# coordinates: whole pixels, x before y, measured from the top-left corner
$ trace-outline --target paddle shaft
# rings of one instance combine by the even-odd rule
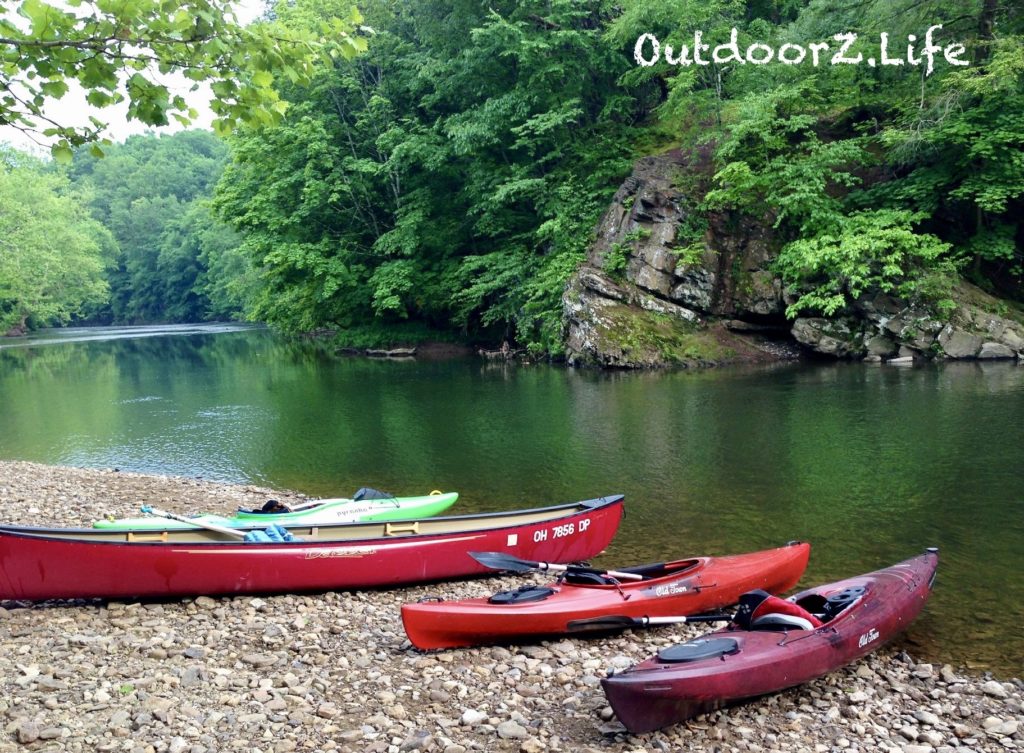
[[[485,566],[493,569],[517,572],[525,572],[538,569],[543,571],[562,572],[582,572],[600,575],[607,575],[622,580],[643,580],[643,576],[635,573],[603,570],[583,565],[562,565],[550,563],[526,560],[501,552],[468,552],[469,556]]]
[[[571,631],[593,630],[591,631],[626,629],[626,628],[689,623],[729,621],[731,619],[730,615],[720,614],[710,615],[678,616],[653,616],[631,617],[618,615],[614,615],[570,621],[566,627]]]
[[[245,532],[205,522],[195,518],[190,518],[172,513],[145,505],[141,509],[143,513],[151,514],[168,519],[177,521],[203,528],[236,538],[245,539]]]
[[[583,572],[609,576],[621,580],[625,580],[638,581],[643,580],[643,576],[635,573],[607,570],[602,570],[598,568],[574,565],[561,565],[552,563],[536,562],[536,568],[542,571],[561,572]]]

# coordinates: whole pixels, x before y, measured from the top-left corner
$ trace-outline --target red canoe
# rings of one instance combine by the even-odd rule
[[[522,511],[383,522],[366,522],[288,529],[301,540],[287,543],[244,543],[208,529],[125,531],[90,529],[54,529],[0,526],[0,599],[37,600],[64,598],[116,598],[317,591],[389,586],[492,572],[466,554],[471,550],[492,549],[523,557],[566,563],[592,557],[604,550],[616,532],[623,513],[623,497],[618,495],[576,503]]]
[[[937,550],[931,549],[924,554],[882,570],[799,593],[753,621],[746,630],[734,625],[662,651],[628,670],[601,680],[613,710],[629,731],[636,733],[651,731],[721,707],[727,704],[775,692],[815,679],[873,651],[901,631],[918,615],[930,594],[938,562]]]
[[[778,593],[793,588],[807,566],[810,544],[794,542],[784,547],[747,554],[721,557],[702,557],[620,570],[644,576],[641,581],[588,582],[571,571],[561,580],[546,587],[533,587],[488,598],[405,604],[402,608],[403,625],[413,645],[424,650],[520,640],[531,637],[630,627],[630,618],[690,615],[735,604],[742,593],[757,588]]]

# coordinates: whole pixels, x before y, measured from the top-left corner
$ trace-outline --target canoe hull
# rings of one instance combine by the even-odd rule
[[[458,493],[453,493],[363,501],[357,501],[346,499],[322,500],[323,504],[313,509],[289,513],[269,514],[241,510],[233,517],[210,515],[197,516],[196,520],[216,525],[244,530],[262,529],[271,525],[290,526],[331,525],[341,523],[363,521],[392,521],[436,516],[449,508],[458,500]],[[186,522],[157,517],[142,517],[95,521],[93,528],[108,530],[181,530],[195,527]]]
[[[512,604],[494,604],[483,598],[446,602],[426,602],[402,605],[402,618],[407,635],[414,646],[423,650],[517,641],[527,638],[586,632],[586,625],[569,625],[577,621],[611,617],[645,617],[691,615],[735,604],[742,593],[759,587],[777,594],[795,586],[806,567],[810,551],[810,544],[795,542],[784,547],[741,555],[697,558],[665,564],[669,575],[636,582],[624,581],[617,585],[600,585],[561,583],[549,584],[555,593],[541,601]]]
[[[631,733],[649,732],[732,703],[754,698],[808,682],[870,653],[905,629],[923,608],[930,592],[939,557],[933,551],[891,567],[797,594],[794,599],[800,602],[817,594],[836,593],[847,588],[865,587],[862,598],[825,626],[812,631],[793,630],[788,633],[739,630],[731,627],[705,635],[701,639],[735,639],[738,651],[695,661],[675,664],[653,657],[622,673],[602,680],[602,685],[614,712]]]
[[[222,535],[206,531],[131,534],[91,529],[51,529],[0,527],[0,599],[33,600],[81,598],[159,598],[202,595],[320,591],[389,586],[492,573],[466,554],[478,550],[502,551],[515,556],[567,563],[597,555],[611,542],[624,512],[621,495],[567,505],[516,512],[432,518],[412,523],[359,523],[309,530],[318,538],[289,543],[267,544],[223,540]],[[573,534],[556,536],[554,532],[571,530]]]

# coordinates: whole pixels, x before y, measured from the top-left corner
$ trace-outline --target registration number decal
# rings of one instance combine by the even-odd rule
[[[549,529],[540,529],[534,532],[533,537],[534,544],[546,541],[550,538],[555,539],[563,538],[582,533],[588,529],[592,521],[589,519],[583,519],[577,524],[573,522],[554,526]]]

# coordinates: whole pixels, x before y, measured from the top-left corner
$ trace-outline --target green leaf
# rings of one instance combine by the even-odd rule
[[[67,142],[61,142],[51,147],[51,155],[58,163],[65,164],[71,164],[73,157],[73,151]]]

